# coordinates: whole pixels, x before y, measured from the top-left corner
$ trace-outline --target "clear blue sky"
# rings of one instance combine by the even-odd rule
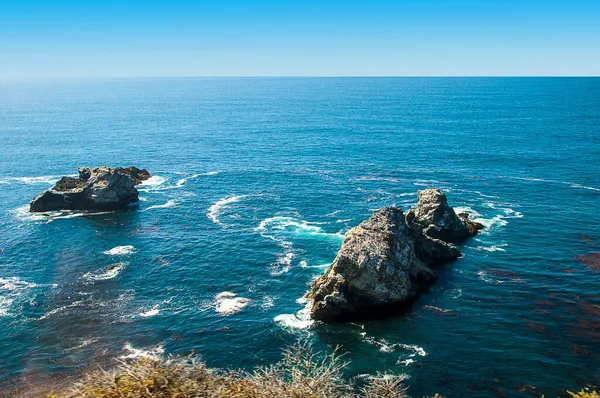
[[[0,0],[0,79],[27,78],[186,76],[263,76],[450,75],[600,75],[600,0],[470,0],[413,0],[329,1],[257,0],[173,1]]]

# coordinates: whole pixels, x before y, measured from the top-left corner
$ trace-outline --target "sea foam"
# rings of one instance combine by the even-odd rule
[[[223,210],[227,208],[229,204],[235,203],[248,196],[249,195],[234,195],[226,197],[220,199],[210,206],[206,214],[208,218],[215,223],[219,225],[223,225],[219,219],[219,217],[223,211]]]
[[[251,301],[250,299],[242,297],[237,297],[236,293],[225,291],[220,293],[215,296],[215,311],[223,316],[227,316],[239,312],[245,308]]]
[[[134,246],[129,245],[125,245],[123,246],[117,246],[109,250],[103,252],[103,254],[109,255],[112,256],[123,256],[127,255],[132,254],[135,250]]]

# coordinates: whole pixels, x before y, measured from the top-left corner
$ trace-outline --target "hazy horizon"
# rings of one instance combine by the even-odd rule
[[[237,1],[212,1],[194,2],[179,0],[168,3],[160,1],[142,2],[90,1],[80,4],[64,0],[47,2],[27,0],[4,2],[0,15],[0,52],[3,60],[0,64],[0,79],[141,78],[179,77],[310,77],[547,76],[600,76],[600,3],[587,0],[521,2],[516,0],[494,3],[465,0],[449,2],[430,0],[420,2],[377,0],[367,4],[355,1],[321,3],[314,1],[290,4],[264,0],[251,2]]]

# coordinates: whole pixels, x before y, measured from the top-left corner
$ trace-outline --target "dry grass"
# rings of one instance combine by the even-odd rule
[[[88,373],[67,390],[48,396],[60,398],[240,398],[401,398],[408,398],[401,378],[382,375],[372,379],[363,387],[359,389],[342,377],[342,369],[349,364],[336,352],[326,356],[314,353],[309,345],[299,344],[285,351],[282,361],[272,366],[256,368],[253,372],[225,373],[213,371],[195,357],[165,357],[156,356],[126,361],[119,361],[116,367],[110,370],[99,369]]]

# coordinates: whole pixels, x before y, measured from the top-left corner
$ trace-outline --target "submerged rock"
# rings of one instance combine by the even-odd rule
[[[311,301],[311,317],[321,320],[343,320],[371,315],[412,301],[436,279],[434,268],[462,256],[460,251],[452,244],[475,234],[478,229],[469,227],[463,218],[458,217],[452,208],[448,206],[446,196],[439,190],[430,189],[419,192],[419,203],[416,211],[411,210],[405,216],[400,208],[386,207],[376,212],[368,219],[346,233],[340,250],[326,273],[315,281],[307,296]]]
[[[63,177],[57,182],[55,186],[39,195],[30,202],[30,212],[43,212],[55,210],[112,210],[122,208],[131,203],[138,201],[138,191],[134,186],[151,177],[147,170],[142,170],[132,167],[126,168],[118,168],[98,167],[94,168],[86,167],[79,168],[79,178]]]

